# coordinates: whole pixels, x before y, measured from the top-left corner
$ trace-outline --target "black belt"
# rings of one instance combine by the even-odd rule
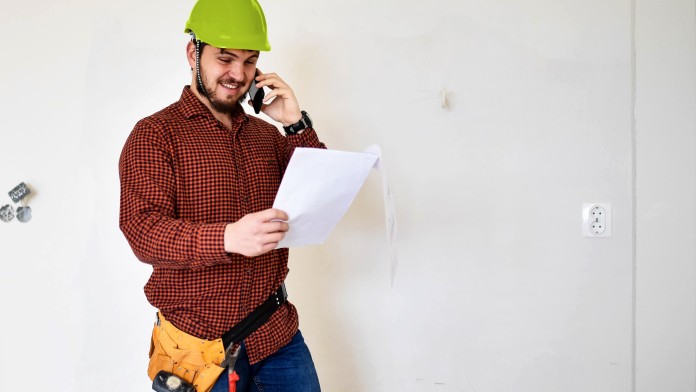
[[[238,343],[242,341],[265,323],[275,311],[283,305],[287,300],[288,295],[284,283],[282,283],[278,290],[274,292],[260,305],[222,336],[223,345],[227,349],[233,344]]]

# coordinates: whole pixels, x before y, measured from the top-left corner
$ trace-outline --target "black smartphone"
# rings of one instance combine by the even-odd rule
[[[257,88],[255,84],[256,84],[255,78],[252,82],[248,92],[250,99],[251,99],[253,108],[256,114],[259,114],[262,106],[265,95],[263,88]],[[256,72],[255,77],[259,75],[259,72],[257,68]]]

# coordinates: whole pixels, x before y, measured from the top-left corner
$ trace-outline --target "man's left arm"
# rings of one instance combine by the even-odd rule
[[[276,121],[281,123],[284,127],[299,122],[303,116],[299,104],[292,88],[275,73],[270,73],[264,74],[259,71],[255,79],[257,88],[268,87],[271,91],[264,97],[264,103],[261,107],[261,111]],[[318,138],[317,134],[313,127],[309,127],[293,135],[288,135],[285,137],[279,137],[279,141],[282,145],[278,148],[284,152],[284,167],[288,162],[293,152],[296,147],[323,148],[327,148]]]

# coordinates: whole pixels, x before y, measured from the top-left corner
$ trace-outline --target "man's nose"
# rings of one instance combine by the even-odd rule
[[[244,77],[244,68],[243,64],[237,62],[233,62],[229,67],[227,73],[230,77],[234,79],[239,81],[243,81]]]

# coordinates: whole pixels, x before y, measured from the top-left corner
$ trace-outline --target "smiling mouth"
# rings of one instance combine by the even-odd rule
[[[234,84],[224,83],[220,83],[221,85],[227,89],[233,90],[238,89],[242,86],[241,84],[233,83]]]

